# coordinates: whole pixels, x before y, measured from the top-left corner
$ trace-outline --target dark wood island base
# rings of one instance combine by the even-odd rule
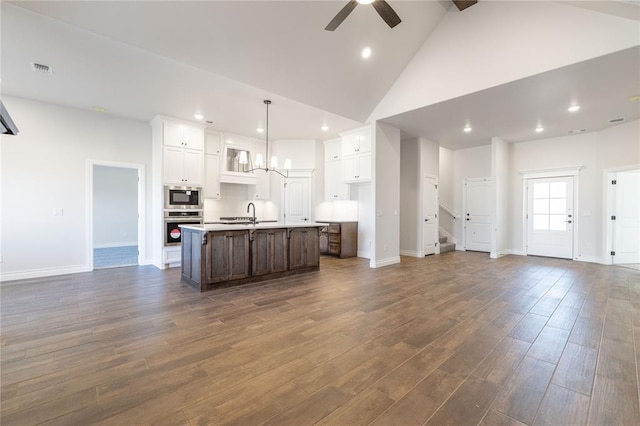
[[[269,280],[295,274],[319,271],[319,245],[320,225],[307,224],[303,226],[241,226],[214,227],[198,225],[182,227],[182,281],[203,292],[217,288]]]

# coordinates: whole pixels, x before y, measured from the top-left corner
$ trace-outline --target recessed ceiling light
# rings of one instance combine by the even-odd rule
[[[535,131],[538,133],[540,133],[544,131],[544,127],[540,126],[536,127]]]
[[[370,57],[372,52],[371,48],[370,47],[366,47],[362,50],[361,54],[362,58],[366,59]]]
[[[568,109],[569,112],[576,112],[580,110],[580,106],[578,105],[571,105]]]
[[[203,120],[203,118],[204,118],[202,114],[195,114],[194,117],[196,120]]]
[[[329,127],[325,124],[326,125],[322,125],[321,128],[322,131],[328,131],[329,129]]]
[[[263,133],[264,131],[265,130],[261,127],[258,127],[257,129],[256,127],[256,131],[259,133]]]
[[[640,101],[640,95],[634,95],[629,98],[629,101]]]
[[[103,107],[99,106],[93,106],[92,109],[93,111],[101,113],[105,113],[106,111],[107,110]]]
[[[466,125],[463,130],[466,133],[468,133],[472,131],[472,127],[470,125]]]

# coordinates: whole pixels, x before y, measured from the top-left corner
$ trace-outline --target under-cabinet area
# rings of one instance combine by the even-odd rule
[[[319,270],[319,229],[324,225],[311,223],[302,225],[199,225],[182,227],[182,280],[201,291],[205,291],[219,287],[266,280],[298,273],[310,272]]]

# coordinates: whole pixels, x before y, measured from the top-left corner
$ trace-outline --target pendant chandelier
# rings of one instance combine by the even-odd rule
[[[288,177],[288,173],[291,168],[291,161],[287,158],[284,163],[284,172],[278,170],[278,160],[276,156],[271,156],[270,159],[269,165],[266,164],[261,153],[256,153],[255,163],[256,167],[246,171],[251,172],[255,170],[263,170],[266,172],[272,171],[277,173],[286,178]],[[265,139],[266,153],[265,151],[266,158],[269,158],[269,135],[268,131],[269,127],[269,106],[272,102],[269,100],[265,100],[263,101],[266,106],[266,118]],[[248,157],[246,151],[241,151],[239,161],[240,164],[248,164]]]

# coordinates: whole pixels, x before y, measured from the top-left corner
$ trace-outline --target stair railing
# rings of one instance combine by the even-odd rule
[[[459,219],[460,217],[460,215],[456,213],[450,208],[442,203],[439,203],[439,208],[443,210],[447,213],[452,216],[453,219]]]

